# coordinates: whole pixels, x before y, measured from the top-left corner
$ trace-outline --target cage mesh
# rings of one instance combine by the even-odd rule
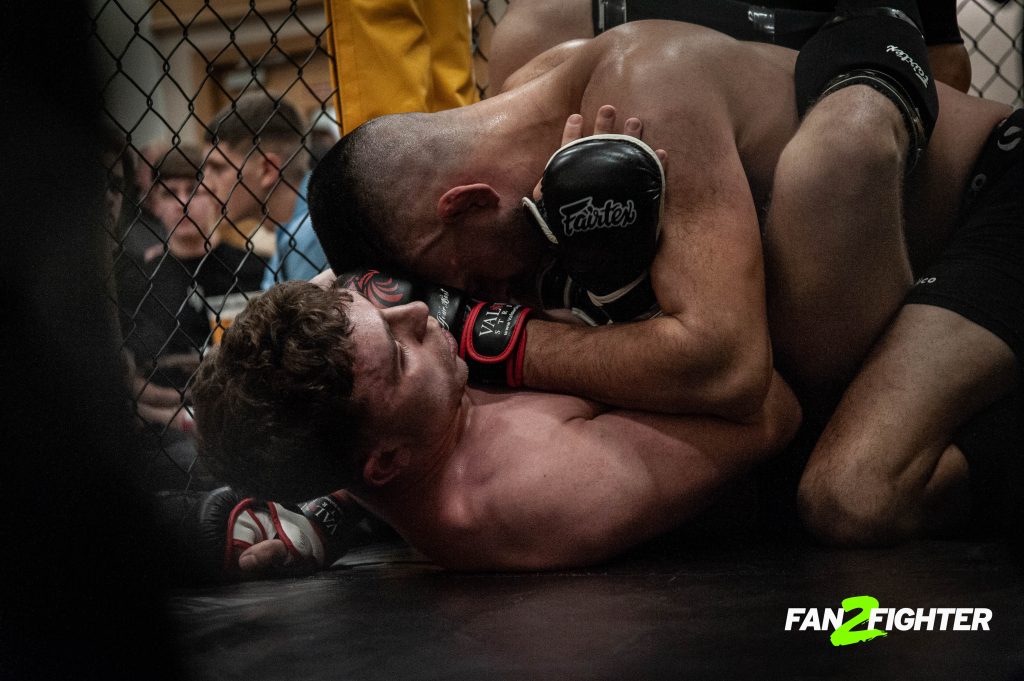
[[[105,110],[111,132],[108,174],[110,191],[123,207],[110,221],[114,265],[110,275],[110,296],[120,311],[126,362],[133,364],[133,393],[149,469],[144,473],[154,489],[202,487],[213,483],[202,472],[189,426],[188,389],[200,356],[214,342],[240,306],[259,289],[259,275],[272,265],[273,231],[285,222],[268,214],[238,224],[230,219],[220,203],[235,195],[257,199],[260,189],[247,185],[246,167],[264,160],[257,150],[227,170],[232,177],[227,199],[212,188],[208,168],[211,156],[204,146],[217,112],[229,107],[246,93],[288,103],[299,113],[301,146],[285,160],[290,164],[311,164],[336,137],[339,123],[330,73],[330,41],[321,0],[109,0],[92,4],[91,34],[101,62]],[[972,93],[1020,107],[1023,103],[1021,54],[1024,1],[959,0],[958,17],[972,63]],[[493,31],[506,12],[507,0],[472,0],[474,68],[482,97],[488,84],[488,48]],[[193,258],[178,247],[198,225],[233,250],[230,257],[214,252]],[[174,183],[165,170],[182,159],[191,166],[192,182]]]

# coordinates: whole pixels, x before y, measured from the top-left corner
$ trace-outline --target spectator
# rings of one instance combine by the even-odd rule
[[[106,152],[107,156],[108,182],[112,179],[112,166],[108,163],[119,157],[124,174],[121,179],[120,204],[114,235],[118,243],[115,253],[120,257],[128,257],[138,261],[146,250],[162,241],[163,229],[150,209],[150,197],[154,183],[153,167],[169,149],[169,145],[149,144],[139,149],[135,149],[127,144],[123,135],[110,125],[107,133]]]
[[[181,392],[174,388],[156,384],[136,364],[133,353],[122,340],[121,345],[122,379],[130,397],[137,424],[144,426],[134,434],[140,437],[131,440],[133,452],[151,454],[146,461],[158,463],[157,470],[147,463],[137,471],[146,470],[145,481],[156,488],[181,486],[182,472],[192,469],[195,458],[195,440],[188,434],[192,429],[191,414],[184,406]],[[160,222],[154,217],[141,220],[139,210],[143,209],[133,172],[132,156],[128,153],[125,139],[111,126],[102,131],[102,167],[106,175],[103,218],[103,226],[110,238],[112,247],[107,249],[105,256],[115,255],[113,263],[108,259],[103,267],[108,285],[107,295],[112,301],[117,299],[118,283],[142,261],[143,253],[137,249],[142,242],[127,237],[126,227],[154,237],[152,225]],[[108,276],[113,270],[115,277]]]
[[[312,170],[319,161],[340,139],[339,128],[332,115],[322,114],[318,115],[310,133],[307,145],[310,155],[310,170]]]
[[[141,260],[122,263],[118,273],[119,296],[126,344],[143,374],[150,375],[156,383],[183,391],[198,362],[200,354],[210,335],[207,297],[258,290],[264,264],[253,254],[222,243],[213,228],[216,208],[213,197],[199,180],[202,159],[194,147],[181,146],[168,152],[157,167],[157,183],[153,189],[153,208],[164,229],[164,241],[148,249]]]
[[[310,279],[326,267],[326,259],[309,221],[305,195],[308,181],[308,156],[303,146],[305,126],[294,108],[286,102],[261,92],[245,94],[219,113],[207,133],[208,150],[206,168],[209,186],[223,206],[226,223],[237,225],[253,219],[275,231],[276,248],[262,282],[264,290],[275,282],[294,279]]]

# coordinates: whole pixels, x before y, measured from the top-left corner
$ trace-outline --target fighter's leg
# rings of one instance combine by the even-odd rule
[[[1024,201],[1019,188],[1024,185],[1024,148],[1019,143],[1024,111],[1017,111],[994,128],[980,155],[962,207],[963,220],[940,256],[910,290],[899,316],[848,389],[809,462],[802,481],[800,498],[805,521],[811,530],[826,540],[844,543],[871,543],[889,541],[949,526],[969,475],[976,511],[994,500],[996,512],[987,517],[1006,527],[1003,518],[1019,514],[1021,505],[1014,497],[1021,484],[1021,446],[1020,358],[1024,356]],[[981,412],[1016,385],[1016,394]],[[951,441],[964,445],[967,462]]]
[[[772,337],[779,366],[801,394],[846,383],[869,348],[896,311],[913,279],[903,240],[901,209],[902,183],[907,154],[908,134],[896,105],[868,86],[847,87],[826,97],[809,112],[778,161],[765,232],[766,269]]]
[[[799,391],[821,393],[846,382],[897,307],[913,278],[903,243],[901,212],[902,179],[926,143],[937,116],[937,97],[927,66],[927,56],[917,6],[908,0],[840,0],[836,15],[802,48],[796,64],[794,80],[798,112],[808,111],[777,165],[767,227],[769,314],[778,358]]]
[[[813,452],[801,480],[799,494],[801,517],[809,531],[825,542],[848,545],[882,544],[950,529],[967,517],[969,471],[967,461],[952,441],[955,433],[968,419],[1010,391],[1019,377],[1011,348],[995,334],[949,310],[928,305],[906,305],[846,392]]]

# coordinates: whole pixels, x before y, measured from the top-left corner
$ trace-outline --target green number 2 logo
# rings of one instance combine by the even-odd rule
[[[842,601],[842,607],[845,612],[849,612],[859,609],[861,612],[847,620],[830,635],[830,640],[833,646],[842,646],[869,641],[877,637],[883,637],[887,635],[885,631],[877,629],[867,629],[856,631],[851,631],[854,627],[868,619],[872,610],[879,605],[879,601],[869,595],[848,597]]]

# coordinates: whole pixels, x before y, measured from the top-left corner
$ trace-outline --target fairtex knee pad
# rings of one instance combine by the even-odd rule
[[[798,111],[801,116],[817,101],[836,90],[855,84],[869,85],[891,99],[902,113],[911,137],[908,169],[926,145],[938,115],[938,98],[928,62],[927,49],[923,37],[913,19],[901,10],[885,7],[847,9],[838,14],[813,37],[799,53],[794,76]]]

